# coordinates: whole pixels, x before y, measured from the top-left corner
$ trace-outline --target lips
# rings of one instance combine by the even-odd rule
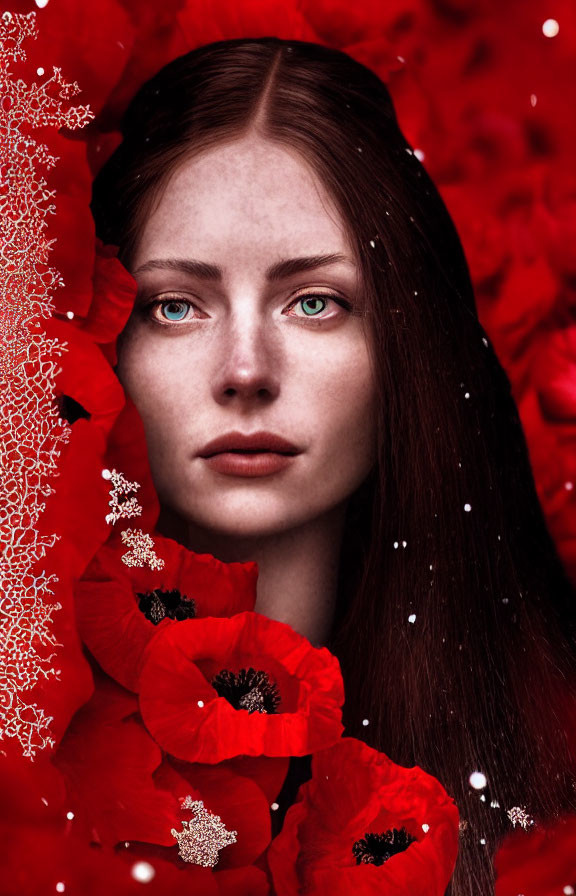
[[[245,434],[237,432],[231,432],[211,441],[200,450],[199,457],[209,458],[219,454],[232,452],[248,454],[252,453],[273,452],[278,454],[291,456],[300,453],[300,449],[289,441],[273,433],[265,432],[259,432],[251,434]]]

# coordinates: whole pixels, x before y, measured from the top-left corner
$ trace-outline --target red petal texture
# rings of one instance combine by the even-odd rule
[[[246,0],[242,3],[225,2],[214,5],[208,0],[188,0],[178,15],[178,23],[187,39],[190,48],[214,41],[236,37],[254,37],[272,35],[284,38],[312,41],[318,41],[318,37],[296,4],[279,4],[263,3],[258,0]]]
[[[266,874],[253,866],[225,871],[223,871],[214,876],[217,883],[219,896],[271,896],[272,892],[270,888]]]
[[[196,554],[170,539],[154,534],[155,552],[166,563],[162,571],[127,566],[121,559],[128,549],[118,538],[111,539],[96,555],[75,590],[78,625],[82,639],[104,670],[126,688],[136,691],[147,644],[167,626],[183,624],[167,618],[155,625],[139,610],[137,594],[159,589],[176,590],[195,601],[196,616],[225,616],[253,608],[256,596],[257,565],[253,563],[224,563],[209,555]]]
[[[354,738],[345,738],[329,749],[318,752],[312,759],[312,779],[301,786],[296,803],[288,810],[282,831],[274,840],[268,852],[268,859],[277,896],[316,894],[346,896],[351,893],[426,896],[443,896],[453,871],[458,846],[458,809],[437,780],[418,767],[404,768],[395,764],[387,757]],[[405,851],[393,856],[382,865],[357,864],[352,850],[353,844],[368,832],[382,833],[389,829],[404,827],[416,840]],[[426,833],[421,825],[429,825]]]
[[[338,661],[326,648],[316,648],[289,626],[249,611],[227,619],[190,620],[164,629],[152,642],[140,678],[140,708],[146,726],[162,748],[179,758],[196,762],[215,763],[238,755],[259,756],[304,755],[336,741],[342,732],[340,708],[343,702],[343,686]],[[237,670],[251,667],[264,670],[278,686],[282,701],[276,715],[236,709],[216,692],[209,682],[220,669]]]
[[[101,240],[96,239],[96,252],[91,300],[87,315],[81,322],[82,331],[98,344],[105,346],[115,341],[127,322],[133,307],[137,289],[136,281],[117,258],[117,247],[104,245]],[[107,356],[110,365],[115,365],[116,359],[114,345]]]
[[[49,77],[52,65],[60,67],[65,78],[70,81],[76,81],[82,90],[75,101],[84,105],[89,104],[93,111],[98,112],[104,104],[108,95],[120,77],[133,44],[134,30],[122,5],[114,0],[101,0],[97,3],[78,3],[74,0],[61,0],[40,5],[32,0],[13,0],[9,5],[10,11],[22,13],[35,12],[37,17],[36,21],[40,34],[40,40],[27,42],[26,49],[27,60],[22,69],[27,82]],[[46,75],[38,76],[35,69],[40,66],[45,69]]]
[[[41,896],[62,892],[85,896],[102,896],[109,893],[115,896],[142,896],[143,891],[151,896],[182,896],[188,892],[198,896],[220,896],[215,876],[210,870],[188,864],[181,868],[162,857],[156,855],[150,863],[155,877],[145,885],[133,876],[134,866],[143,860],[130,850],[115,850],[110,847],[98,847],[75,833],[73,823],[19,826],[4,821],[0,828],[0,859],[2,866],[2,896]],[[65,890],[56,890],[57,884],[64,884]]]
[[[101,679],[93,697],[75,716],[54,758],[54,763],[66,779],[69,793],[69,807],[75,814],[74,825],[97,842],[109,846],[128,840],[137,840],[173,846],[175,841],[169,830],[178,824],[179,806],[176,798],[156,788],[152,776],[162,761],[162,754],[137,717],[137,704],[134,697],[107,679]]]
[[[549,896],[572,893],[576,886],[576,817],[571,816],[562,819],[553,826],[539,827],[526,832],[519,830],[508,838],[498,852],[495,862],[496,875],[495,896],[516,896],[519,892],[527,896]]]

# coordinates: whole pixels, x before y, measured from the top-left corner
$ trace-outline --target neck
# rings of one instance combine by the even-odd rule
[[[339,559],[345,516],[345,504],[328,513],[300,527],[270,536],[252,537],[235,537],[207,531],[188,523],[185,538],[177,536],[184,530],[168,512],[162,511],[158,526],[160,532],[181,542],[197,553],[209,553],[224,562],[240,562],[255,561],[258,565],[256,612],[288,624],[316,646],[325,644],[330,634],[334,614],[338,584]]]

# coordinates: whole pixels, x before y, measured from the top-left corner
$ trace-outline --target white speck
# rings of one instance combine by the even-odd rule
[[[502,599],[502,603],[504,604],[508,604],[509,602],[509,598],[506,597]]]
[[[413,155],[413,152],[411,148],[407,146],[405,150],[408,154]]]
[[[402,543],[402,547],[405,548],[407,547],[407,541],[403,540]]]
[[[418,295],[418,291],[415,290],[414,293],[415,297],[416,296]]]
[[[497,540],[500,541],[501,541],[501,535],[497,535]]]
[[[38,67],[36,71],[36,74],[40,76],[44,75],[45,71],[46,70],[42,67]]]
[[[409,219],[413,224],[415,220],[413,216],[409,216]]]
[[[131,869],[131,875],[134,880],[143,883],[148,883],[155,877],[156,873],[155,868],[149,862],[143,861],[139,861],[134,864]]]
[[[71,320],[75,317],[73,316],[75,316],[73,311],[67,311],[66,313],[66,317]]]
[[[47,806],[49,805],[48,801],[44,796],[43,798],[42,796],[41,801],[45,806]]]
[[[483,336],[482,341],[486,348],[487,346],[488,348],[488,340],[484,337]]]
[[[197,703],[198,707],[203,708],[204,706],[204,701],[202,700],[198,700]]]
[[[46,7],[49,1],[50,0],[35,0],[36,6],[41,9]],[[59,892],[63,892],[63,889],[62,891]]]
[[[367,719],[363,719],[362,723],[365,727],[369,725],[369,720]]]
[[[568,481],[564,483],[564,488],[569,491],[573,490],[574,486],[574,484],[572,481]]]
[[[121,49],[125,49],[125,45],[122,42],[118,41],[117,42],[117,46],[121,48]]]
[[[500,803],[496,800],[492,800],[490,804],[491,808],[500,808]]]
[[[461,462],[458,462],[458,467],[461,468],[462,466]]]
[[[397,56],[397,60],[401,62],[401,63],[405,63],[405,58],[401,56]]]
[[[69,820],[73,820],[75,816],[74,817],[74,812],[70,811],[69,810],[66,814],[66,818]]]
[[[64,882],[60,881],[58,883],[57,881],[55,888],[58,893],[62,893],[65,892],[66,887]]]
[[[416,619],[416,614],[410,614],[408,618],[409,623],[415,623]]]
[[[468,503],[467,503],[464,505],[464,509],[466,512],[470,512],[472,508],[470,504]]]
[[[559,24],[557,20],[550,18],[545,21],[542,26],[542,31],[544,35],[549,38],[555,37],[559,32]]]
[[[101,474],[103,479],[108,480],[110,480],[112,475],[110,470],[106,469],[103,469]]]
[[[535,107],[537,103],[538,99],[536,94],[531,94],[530,97],[530,103],[532,107]]]
[[[130,846],[130,842],[129,841],[125,841],[124,844],[125,848],[128,848]]]
[[[425,154],[421,149],[417,148],[413,151],[415,156],[420,162],[423,162],[425,158]]]
[[[429,568],[432,572],[433,568],[433,566],[434,565],[430,564]]]
[[[375,242],[374,240],[370,240],[370,246],[373,248],[375,248]]]
[[[395,549],[398,549],[399,545],[399,544],[396,540],[393,545]]]
[[[565,885],[563,889],[563,894],[565,894],[565,896],[574,896],[575,891],[573,886],[569,885]]]
[[[428,832],[430,827],[427,823],[423,823],[421,826],[423,831],[426,833]]]
[[[475,789],[480,790],[486,787],[487,783],[486,777],[483,773],[479,771],[475,771],[470,775],[469,780],[470,785]]]
[[[470,393],[468,392],[466,392],[464,396],[466,399],[470,398]]]
[[[481,838],[479,842],[480,842],[481,845],[485,845],[486,843],[486,842],[485,838]]]
[[[276,811],[279,809],[279,805],[277,802],[273,802],[270,807],[272,811]]]
[[[361,152],[363,151],[361,147],[357,147],[357,149],[360,153]]]
[[[481,794],[480,799],[483,802],[487,801],[486,800],[486,796],[483,794]]]

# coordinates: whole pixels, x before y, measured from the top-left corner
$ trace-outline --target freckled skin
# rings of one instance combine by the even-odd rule
[[[139,298],[120,345],[118,375],[143,418],[153,477],[161,502],[198,530],[243,538],[272,536],[301,527],[344,504],[369,473],[375,461],[375,400],[365,320],[329,299],[330,294],[361,308],[359,275],[340,215],[314,173],[297,153],[253,135],[211,150],[178,166],[147,220],[130,265],[139,286]],[[246,479],[214,472],[198,454],[207,442],[232,430],[248,433],[266,429],[298,445],[302,453],[285,469],[273,475]],[[282,259],[340,252],[349,259],[271,283],[266,281],[265,269]],[[204,281],[187,273],[159,270],[138,273],[138,268],[150,259],[197,259],[223,268],[221,283]],[[152,299],[167,298],[193,303],[193,307],[176,305],[143,309]],[[294,300],[303,293],[323,296],[328,302],[303,306]],[[317,315],[305,315],[310,308],[322,308]],[[176,321],[174,311],[186,316]]]

